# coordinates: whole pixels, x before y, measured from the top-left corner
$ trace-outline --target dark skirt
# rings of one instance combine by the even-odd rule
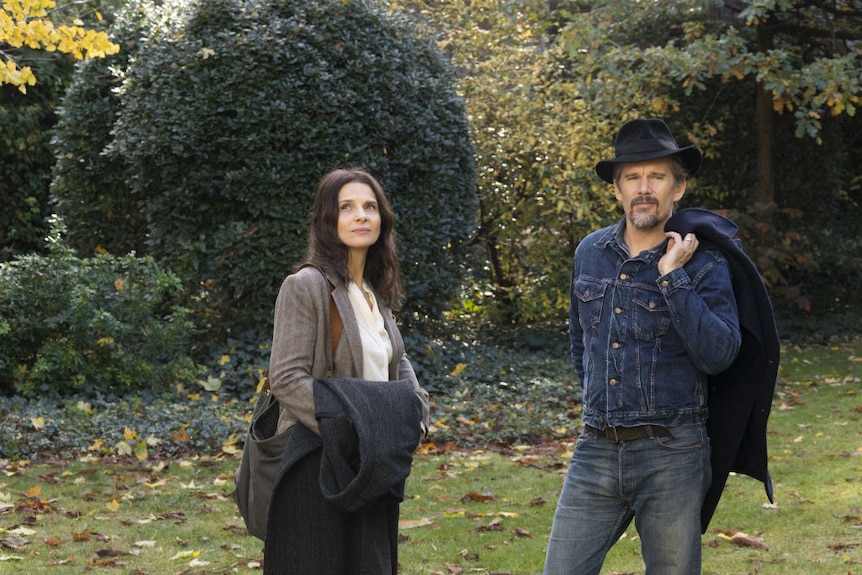
[[[336,510],[322,498],[319,476],[322,449],[317,449],[292,465],[275,488],[270,510],[264,553],[264,575],[397,575],[397,559],[399,504],[392,499],[382,498],[355,512],[347,513]]]

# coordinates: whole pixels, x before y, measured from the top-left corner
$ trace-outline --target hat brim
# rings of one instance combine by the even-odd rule
[[[613,183],[613,174],[615,165],[623,163],[633,163],[666,157],[674,155],[679,155],[683,166],[691,177],[699,168],[702,162],[702,156],[699,150],[693,146],[689,146],[676,150],[657,150],[635,154],[630,154],[616,157],[612,159],[604,160],[598,162],[595,167],[595,171],[601,179],[608,183]]]

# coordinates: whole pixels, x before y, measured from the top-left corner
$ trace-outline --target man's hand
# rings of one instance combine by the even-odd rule
[[[658,269],[661,276],[663,276],[678,268],[682,267],[689,261],[696,250],[699,244],[697,237],[692,233],[687,234],[683,239],[678,232],[670,231],[665,234],[669,239],[665,255],[661,257],[658,263]]]

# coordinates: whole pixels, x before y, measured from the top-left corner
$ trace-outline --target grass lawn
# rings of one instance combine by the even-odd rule
[[[236,459],[202,458],[165,461],[85,458],[50,462],[0,462],[0,573],[46,574],[113,573],[136,575],[241,573],[259,570],[263,543],[247,535],[231,498]],[[862,346],[856,345],[785,349],[770,425],[770,467],[776,491],[776,505],[768,505],[760,483],[748,478],[732,476],[704,540],[704,574],[862,575]],[[404,575],[512,574],[539,575],[556,500],[572,445],[571,438],[532,446],[508,446],[485,450],[462,450],[428,444],[417,457],[402,509],[401,565]],[[637,536],[632,528],[610,553],[603,574],[643,573]]]

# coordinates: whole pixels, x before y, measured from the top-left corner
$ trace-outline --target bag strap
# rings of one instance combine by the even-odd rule
[[[329,320],[330,330],[331,350],[334,356],[335,351],[343,330],[343,323],[331,292],[330,290],[329,307]]]
[[[335,351],[343,330],[343,322],[332,295],[334,287],[330,283],[329,312],[329,325],[331,352],[327,373],[327,377],[331,377],[333,373],[334,359]]]
[[[336,348],[341,336],[343,329],[343,322],[334,300],[332,293],[334,290],[334,285],[330,284],[329,311],[329,330],[330,334],[331,354],[334,356]],[[270,393],[271,389],[269,376],[267,375],[264,385],[261,391],[262,394],[266,395]],[[332,360],[328,368],[328,376],[331,376],[332,368]]]

